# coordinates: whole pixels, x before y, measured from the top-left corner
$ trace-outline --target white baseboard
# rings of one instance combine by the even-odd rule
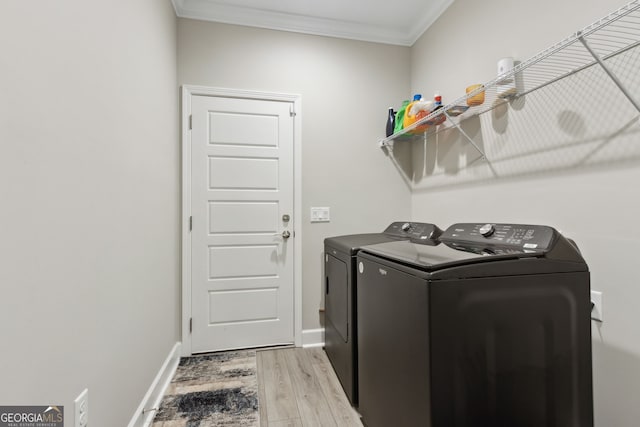
[[[152,383],[129,423],[127,427],[146,427],[150,425],[153,420],[156,411],[151,409],[158,408],[166,390],[174,375],[180,360],[180,349],[181,343],[177,342],[172,349],[169,354]]]
[[[315,329],[305,330],[302,331],[302,348],[316,347],[320,347],[324,346],[324,328]]]

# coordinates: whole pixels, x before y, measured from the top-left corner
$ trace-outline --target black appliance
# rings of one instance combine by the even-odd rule
[[[350,402],[357,405],[357,360],[356,317],[355,313],[356,305],[356,254],[362,246],[403,239],[407,240],[412,237],[427,236],[428,240],[435,238],[442,232],[439,228],[432,224],[408,222],[394,222],[381,233],[344,235],[325,239],[325,351]]]
[[[441,244],[434,246],[420,244],[421,240],[391,242],[362,247],[357,256],[358,270],[357,321],[358,327],[359,411],[366,426],[500,427],[520,427],[524,426],[593,427],[590,304],[590,281],[588,267],[575,245],[551,227],[534,225],[466,223],[452,225],[439,238]]]

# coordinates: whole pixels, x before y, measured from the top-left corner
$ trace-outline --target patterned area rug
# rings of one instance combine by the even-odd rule
[[[160,407],[154,419],[152,427],[197,427],[230,426],[259,426],[258,396],[256,365],[256,351],[235,351],[182,358],[172,381],[168,387]]]

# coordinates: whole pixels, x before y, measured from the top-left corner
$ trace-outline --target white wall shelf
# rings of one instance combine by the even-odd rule
[[[490,111],[503,104],[525,96],[530,93],[594,66],[598,66],[602,68],[637,111],[640,112],[640,98],[628,91],[623,82],[607,64],[609,60],[633,49],[639,52],[633,58],[640,58],[640,49],[636,49],[640,44],[640,0],[635,0],[525,61],[518,64],[510,71],[486,83],[480,88],[455,100],[451,103],[421,119],[410,126],[378,142],[380,146],[392,149],[395,142],[406,141],[426,141],[429,137],[456,127],[464,137],[481,155],[482,160],[487,158],[475,141],[464,132],[461,124],[468,119]],[[478,106],[472,106],[460,114],[458,106],[467,107],[467,100],[485,90],[485,102]],[[515,93],[504,94],[504,82],[515,81]],[[637,74],[639,61],[628,61],[629,72]],[[430,126],[425,130],[417,130],[425,127],[430,121],[443,124]]]

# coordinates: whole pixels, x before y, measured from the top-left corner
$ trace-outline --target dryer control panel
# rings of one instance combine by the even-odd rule
[[[455,246],[460,245],[473,246],[477,248],[485,248],[500,247],[499,252],[543,252],[548,250],[552,247],[557,232],[551,227],[539,225],[484,223],[458,223],[447,228],[440,237],[441,241]],[[485,252],[491,250],[486,248]]]
[[[394,222],[385,229],[384,233],[392,236],[414,240],[428,241],[430,242],[434,241],[442,234],[442,230],[433,224],[416,222],[404,222]]]

